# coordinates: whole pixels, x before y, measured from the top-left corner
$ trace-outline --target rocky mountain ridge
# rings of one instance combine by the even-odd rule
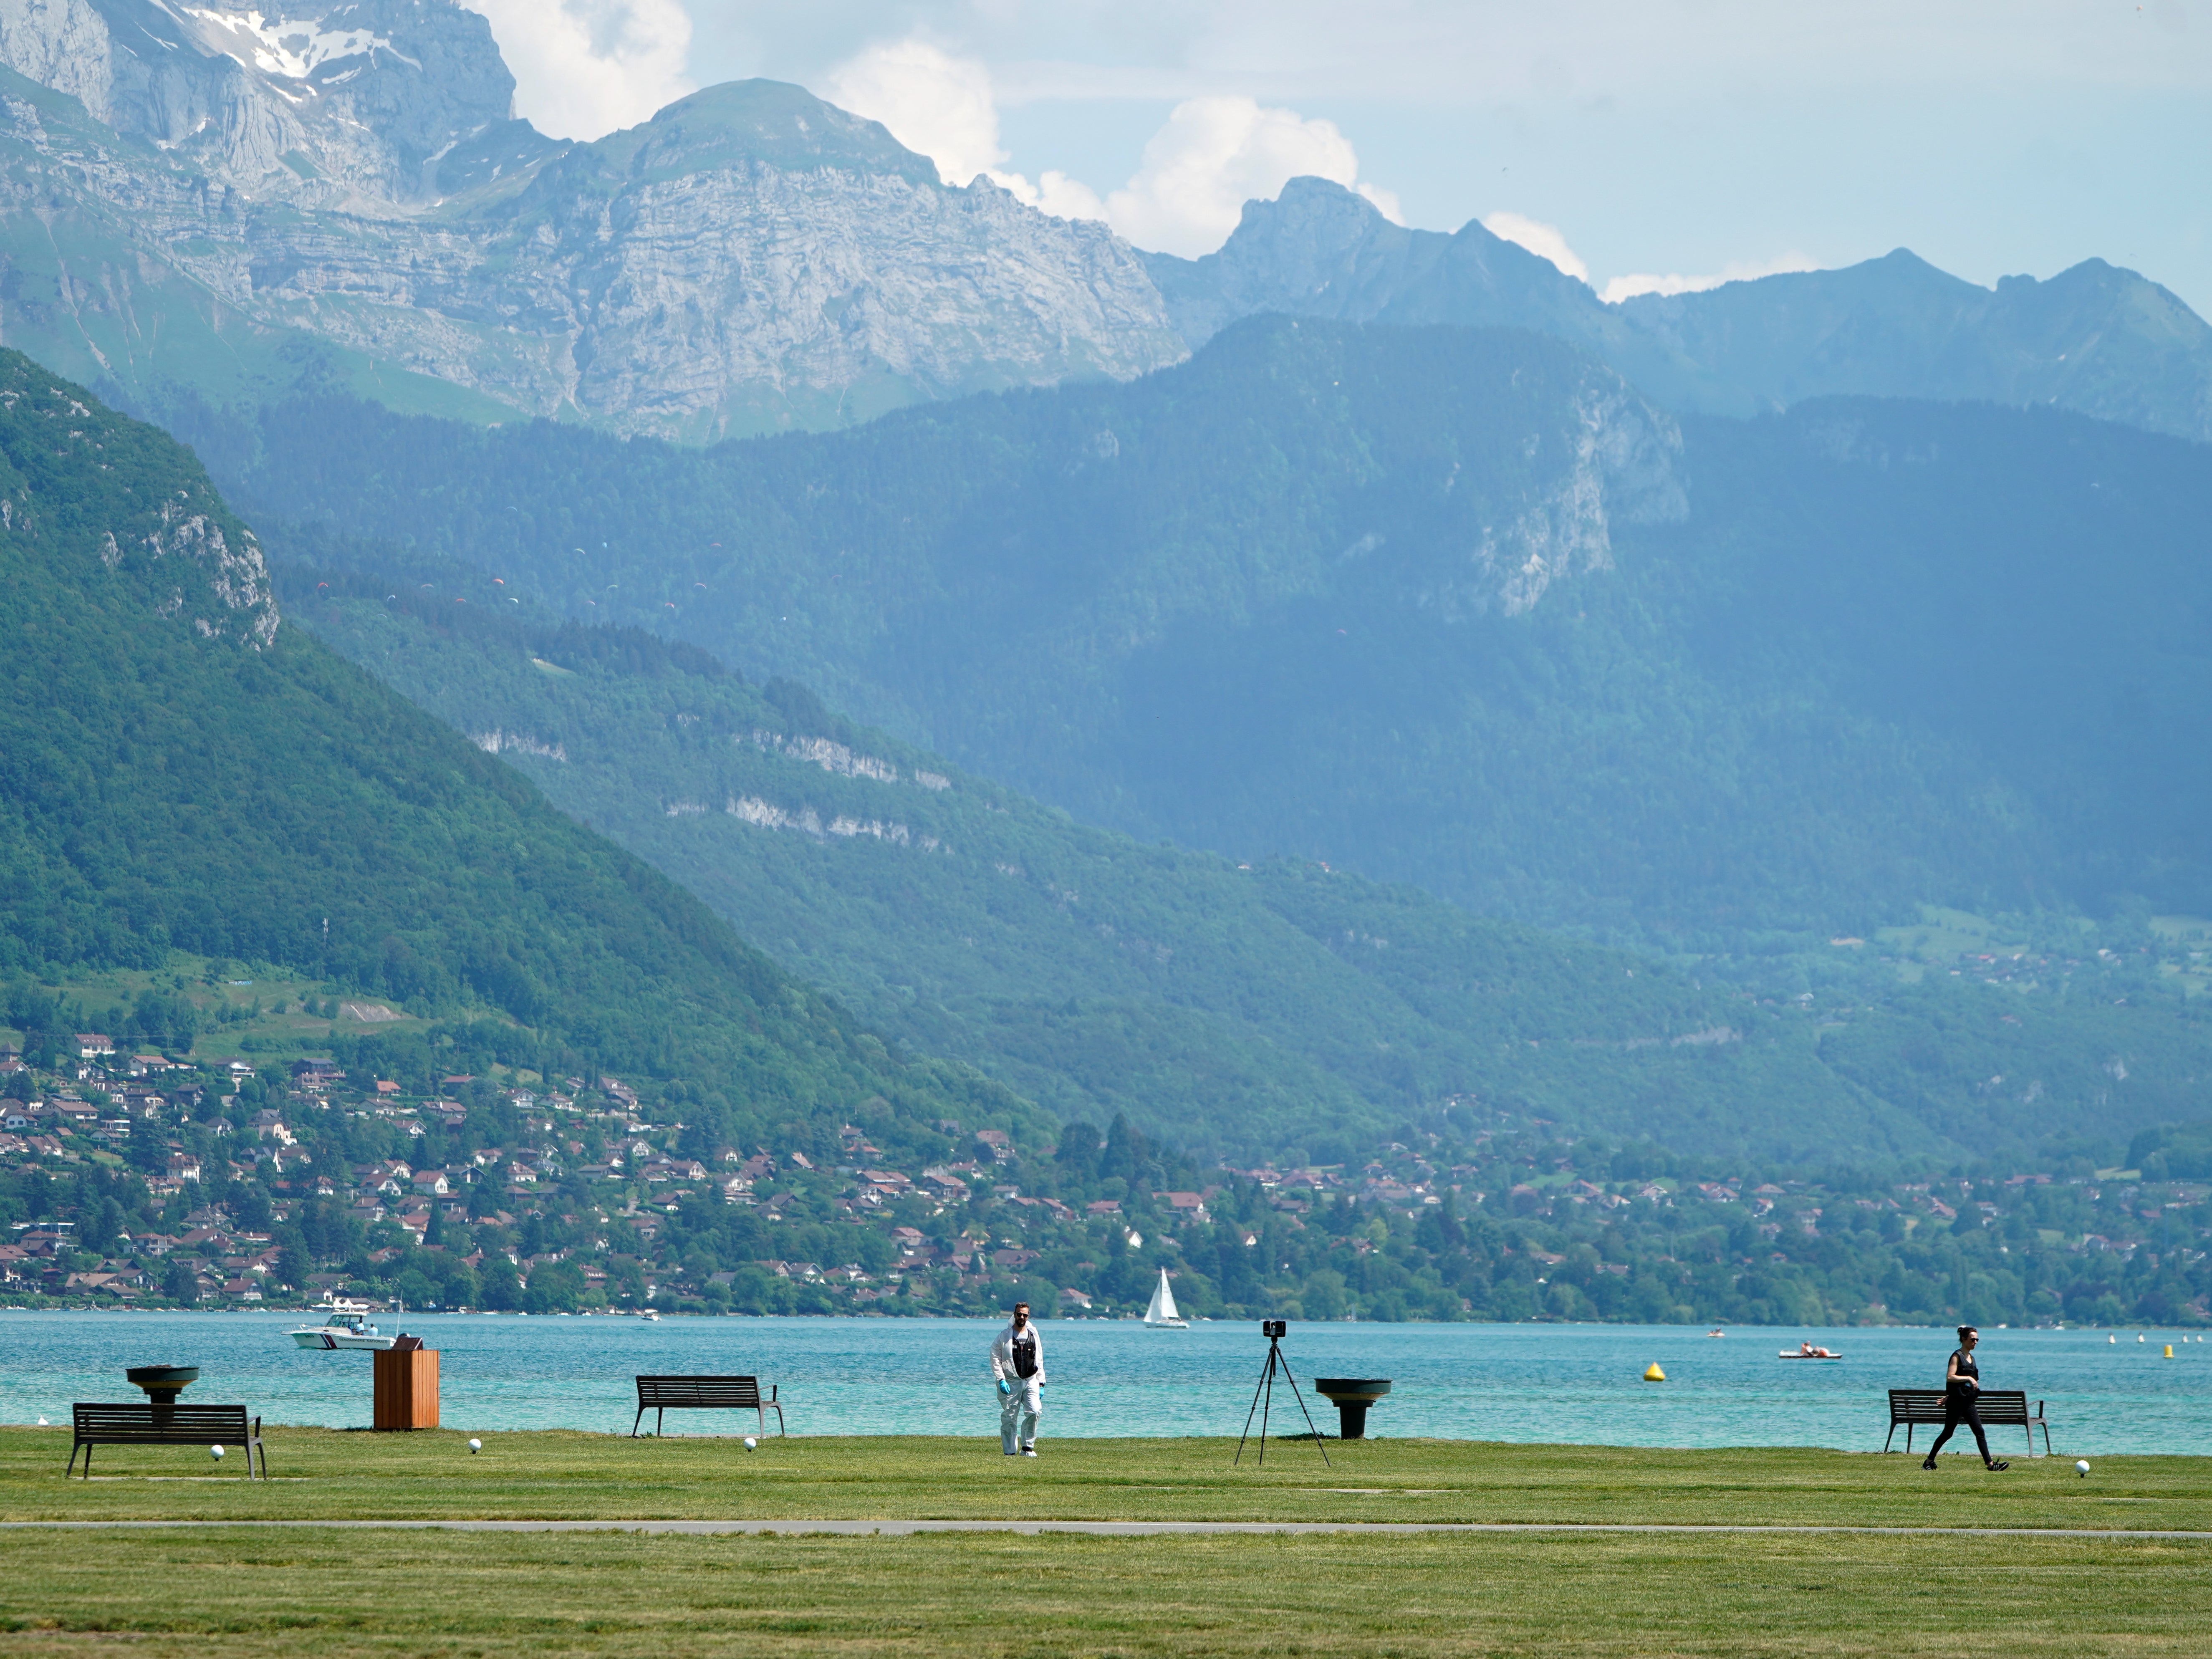
[[[787,85],[757,81],[709,88],[596,144],[556,143],[511,117],[513,84],[480,18],[447,0],[402,0],[266,14],[228,7],[173,9],[156,0],[15,0],[0,10],[0,252],[15,301],[5,319],[10,342],[144,410],[173,417],[180,402],[260,401],[311,372],[398,404],[483,420],[522,413],[695,440],[861,420],[907,402],[1087,375],[1133,376],[1187,355],[1136,253],[1102,226],[1048,218],[987,181],[952,188],[884,131]]]
[[[792,86],[759,80],[710,88],[592,144],[553,141],[513,116],[514,82],[483,18],[452,0],[283,0],[272,9],[161,0],[0,0],[0,322],[8,342],[202,443],[308,381],[399,408],[487,422],[535,416],[689,441],[850,425],[908,404],[1089,377],[1127,379],[1178,362],[1230,321],[1267,311],[1347,321],[1525,326],[1577,344],[1672,410],[1743,416],[1835,392],[2053,404],[2199,440],[2212,436],[2212,329],[2156,283],[2092,260],[2051,280],[1977,288],[1901,252],[1861,265],[1611,306],[1547,262],[1472,223],[1450,235],[1398,227],[1341,186],[1308,177],[1257,203],[1221,251],[1196,261],[1140,252],[1099,223],[1049,218],[981,178],[954,188],[887,131]]]
[[[1678,410],[1745,416],[1826,395],[1869,395],[2056,406],[2197,441],[2212,440],[2212,328],[2166,289],[2094,258],[2047,280],[2008,276],[1992,290],[1946,274],[1904,250],[1845,269],[1781,275],[1673,296],[1644,295],[1608,306],[1586,284],[1473,221],[1452,234],[1396,226],[1364,198],[1326,179],[1292,179],[1274,202],[1248,202],[1239,226],[1219,252],[1194,261],[1158,253],[1144,256],[1178,330],[1194,348],[1239,317],[1270,311],[1343,321],[1528,327],[1564,338],[1602,358],[1647,395]]]

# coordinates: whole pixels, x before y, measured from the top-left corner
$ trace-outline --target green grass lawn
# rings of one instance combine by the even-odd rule
[[[751,1454],[726,1435],[638,1439],[561,1431],[489,1435],[474,1456],[457,1432],[389,1435],[294,1427],[267,1431],[271,1482],[248,1484],[234,1451],[218,1471],[206,1452],[143,1446],[100,1449],[93,1481],[64,1479],[70,1434],[60,1428],[0,1430],[0,1519],[436,1517],[550,1518],[988,1518],[1824,1522],[2212,1531],[2212,1462],[2186,1457],[2100,1458],[2090,1480],[2075,1478],[2070,1460],[2016,1458],[2006,1474],[1986,1474],[1972,1456],[1948,1456],[1932,1475],[1907,1456],[1788,1449],[1686,1451],[1401,1439],[1329,1443],[1327,1467],[1311,1443],[1271,1442],[1265,1466],[1231,1467],[1231,1439],[1043,1440],[1038,1460],[1005,1460],[992,1437],[768,1438]]]
[[[234,1659],[307,1651],[468,1659],[725,1653],[997,1655],[1565,1654],[2198,1655],[2212,1646],[2212,1541],[1876,1534],[1462,1534],[1109,1539],[993,1534],[892,1538],[474,1534],[224,1528],[222,1520],[403,1517],[1236,1519],[1792,1522],[2212,1531],[2212,1463],[2183,1457],[2101,1459],[2085,1481],[2065,1459],[2021,1460],[1999,1476],[1960,1456],[1930,1475],[1906,1457],[1790,1449],[1688,1452],[1390,1439],[1350,1444],[1272,1443],[1264,1470],[1223,1439],[1045,1441],[1039,1460],[1006,1462],[991,1439],[769,1438],[753,1454],[726,1436],[637,1440],[562,1431],[493,1435],[471,1455],[461,1435],[270,1431],[271,1482],[252,1485],[201,1451],[104,1448],[93,1480],[65,1480],[66,1430],[0,1430],[0,1519],[187,1518],[215,1525],[149,1532],[0,1532],[0,1656],[125,1639],[135,1655]]]
[[[1021,1539],[1002,1534],[875,1539],[475,1535],[216,1530],[203,1532],[7,1534],[0,1583],[0,1654],[53,1655],[116,1641],[149,1659],[238,1659],[307,1652],[495,1659],[590,1655],[664,1659],[705,1654],[1241,1655],[1458,1653],[1960,1656],[2201,1655],[2212,1638],[2212,1546],[1792,1535],[1426,1535],[1407,1538]]]
[[[331,1036],[374,1030],[388,1035],[420,1032],[430,1021],[395,1008],[390,999],[356,993],[283,969],[216,963],[215,983],[205,982],[210,959],[178,952],[159,969],[114,969],[76,975],[49,982],[47,988],[79,1002],[87,1024],[104,1022],[112,1008],[131,1006],[143,990],[181,995],[198,1008],[202,1023],[191,1054],[197,1063],[210,1066],[240,1055],[244,1039],[257,1042],[250,1058],[258,1065],[278,1065],[305,1054],[328,1054]],[[304,1009],[331,1002],[380,1009],[396,1017],[365,1024],[350,1013],[328,1018]],[[27,1034],[0,1022],[0,1040],[20,1045]],[[122,1042],[125,1051],[158,1050],[162,1044],[149,1040]],[[220,1024],[219,1016],[249,1010],[258,1004],[260,1013]]]

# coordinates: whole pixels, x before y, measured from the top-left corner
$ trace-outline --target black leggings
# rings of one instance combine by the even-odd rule
[[[1972,1392],[1962,1391],[1947,1397],[1945,1425],[1926,1455],[1932,1460],[1950,1438],[1962,1421],[1970,1426],[1984,1462],[1991,1461],[1983,1426],[1978,1419],[1978,1395]]]

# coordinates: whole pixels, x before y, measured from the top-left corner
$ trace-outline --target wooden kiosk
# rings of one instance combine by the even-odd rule
[[[373,1352],[373,1427],[378,1431],[408,1431],[438,1428],[440,1422],[439,1380],[439,1352],[423,1347],[420,1338],[403,1336],[392,1348]]]

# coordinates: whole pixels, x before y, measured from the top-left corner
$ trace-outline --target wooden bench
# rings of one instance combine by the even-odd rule
[[[759,1419],[761,1434],[765,1434],[765,1409],[777,1411],[780,1436],[785,1433],[783,1414],[777,1399],[777,1385],[772,1385],[764,1399],[753,1376],[635,1376],[639,1407],[632,1427],[635,1438],[645,1409],[656,1410],[656,1435],[660,1434],[666,1408],[754,1409]]]
[[[2044,1432],[2045,1455],[2051,1449],[2048,1428],[2044,1413],[2045,1401],[2038,1401],[2031,1415],[2024,1391],[1985,1389],[1979,1395],[1978,1414],[1984,1428],[2021,1426],[2026,1432],[2030,1455],[2033,1453],[2034,1434],[2039,1426]],[[1946,1420],[1946,1392],[1942,1389],[1893,1389],[1887,1391],[1890,1407],[1890,1429],[1885,1441],[1885,1451],[1889,1450],[1896,1426],[1907,1426],[1907,1453],[1911,1451],[1914,1426],[1941,1426]]]
[[[247,1478],[253,1478],[255,1451],[261,1455],[261,1478],[267,1479],[265,1448],[261,1438],[259,1417],[249,1418],[244,1406],[135,1403],[76,1403],[73,1407],[75,1437],[69,1467],[72,1473],[79,1449],[85,1455],[84,1477],[89,1477],[93,1446],[143,1444],[240,1447],[246,1453]]]

